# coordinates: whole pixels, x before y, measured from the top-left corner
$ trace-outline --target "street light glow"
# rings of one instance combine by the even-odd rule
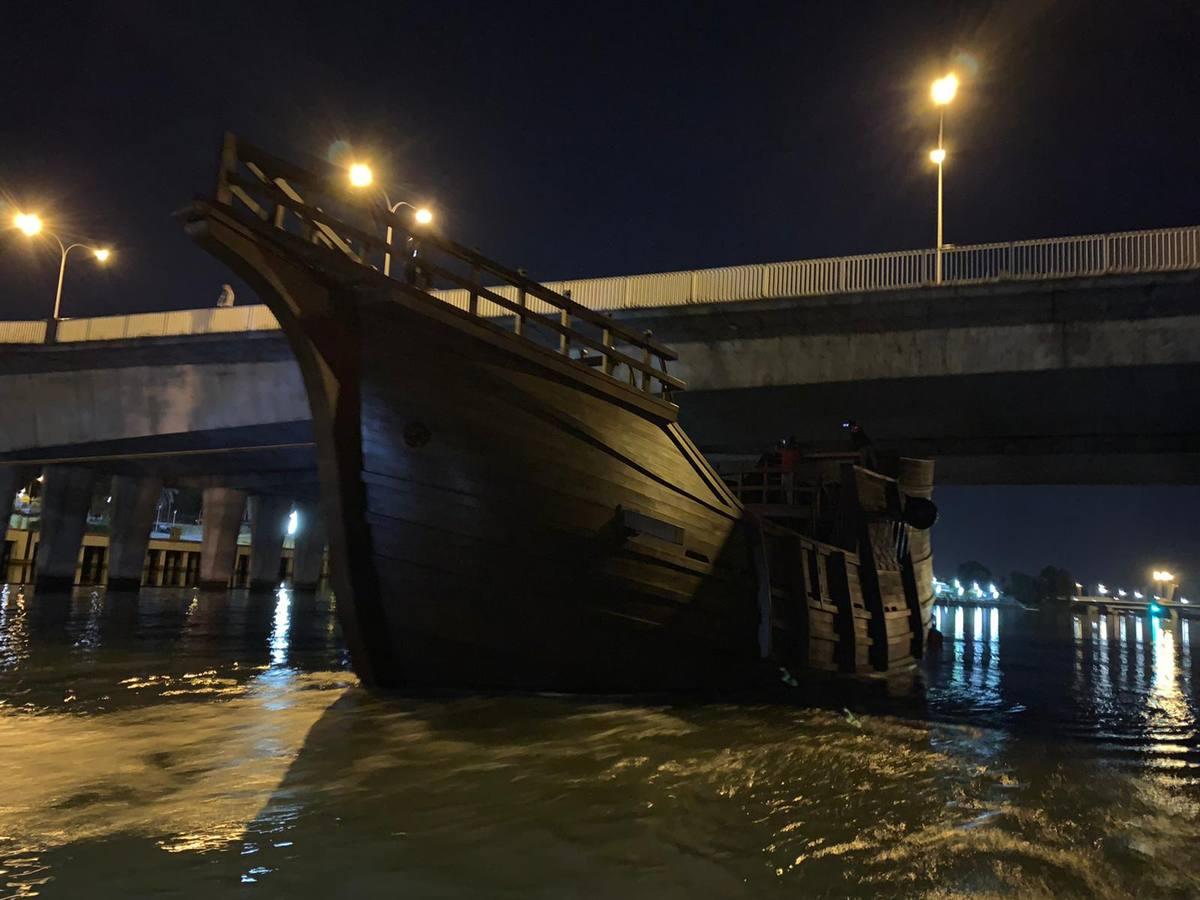
[[[955,98],[959,82],[955,74],[950,73],[934,81],[931,88],[931,94],[933,101],[936,105],[947,105]]]
[[[43,224],[39,216],[35,214],[23,213],[17,213],[13,218],[14,226],[28,236],[33,236],[37,234],[42,230]]]
[[[355,187],[365,187],[370,185],[373,181],[373,174],[371,169],[366,163],[353,163],[349,169],[349,179],[351,184]]]
[[[426,225],[431,223],[433,219],[433,214],[431,210],[425,207],[421,207],[416,210],[414,214],[415,221],[419,224]]]
[[[944,161],[946,157],[946,152],[944,148],[936,148],[930,152],[929,157],[932,162],[940,166]]]
[[[51,232],[46,232],[54,241],[60,252],[59,273],[53,308],[53,321],[59,321],[64,275],[71,250],[88,251],[98,263],[105,264],[110,258],[113,252],[109,248],[95,246],[85,242],[65,243],[60,236]],[[44,223],[37,214],[19,212],[14,214],[12,220],[14,227],[31,237],[44,231]],[[47,331],[46,342],[54,342],[54,332]]]
[[[1171,582],[1175,580],[1174,574],[1166,570],[1154,570],[1153,575],[1153,580],[1164,582]]]

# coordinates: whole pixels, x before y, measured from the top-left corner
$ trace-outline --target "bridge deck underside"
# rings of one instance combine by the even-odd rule
[[[37,448],[0,454],[0,466],[15,466],[32,470],[55,464],[85,465],[107,474],[161,477],[175,485],[202,487],[212,485],[226,486],[261,493],[281,493],[299,499],[318,499],[319,489],[311,422],[298,422],[137,437],[111,441]]]
[[[839,424],[849,417],[859,421],[883,451],[937,457],[939,483],[1200,483],[1200,272],[1183,272],[830,297],[680,307],[622,313],[628,324],[647,329],[682,353],[678,368],[692,388],[676,395],[685,429],[707,453],[759,454],[786,436],[825,443],[844,439]],[[9,349],[0,354],[0,376],[16,399],[7,410],[10,428],[0,429],[0,447],[25,448],[35,439],[49,444],[0,457],[27,462],[83,458],[97,466],[199,479],[302,471],[315,485],[314,450],[286,445],[312,441],[309,423],[287,421],[308,414],[303,384],[281,333],[115,340]],[[141,366],[156,394],[120,373]],[[101,426],[113,441],[75,442]],[[193,432],[136,437],[152,430],[180,432],[190,424]],[[24,427],[32,417],[47,427]]]
[[[1089,483],[1105,484],[1200,483],[1200,365],[1074,370],[885,380],[687,392],[679,396],[682,423],[694,440],[708,452],[758,454],[788,435],[821,442],[838,440],[844,420],[857,419],[880,450],[938,459],[938,483],[986,484]]]

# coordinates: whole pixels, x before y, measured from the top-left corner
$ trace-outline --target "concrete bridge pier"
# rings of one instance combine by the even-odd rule
[[[279,586],[279,570],[292,504],[291,498],[272,495],[251,497],[250,515],[251,523],[251,546],[249,588],[252,592],[271,592]]]
[[[42,497],[41,523],[35,570],[35,587],[40,591],[68,591],[74,586],[76,569],[96,480],[95,474],[91,469],[69,466],[51,466],[46,469]]]
[[[327,538],[324,521],[318,503],[307,501],[297,501],[296,506],[298,514],[299,527],[295,537],[292,584],[295,591],[314,591],[319,583]]]
[[[111,523],[108,576],[108,589],[115,591],[137,591],[141,586],[150,534],[163,485],[162,479],[140,478],[118,475],[113,478],[110,509]]]
[[[1120,634],[1120,614],[1116,611],[1110,611],[1107,615],[1107,622],[1106,627],[1108,640],[1112,643],[1119,642]]]
[[[224,590],[228,588],[233,575],[237,554],[237,542],[246,503],[246,493],[235,489],[211,487],[204,489],[202,496],[203,522],[199,583],[200,588],[206,590]]]

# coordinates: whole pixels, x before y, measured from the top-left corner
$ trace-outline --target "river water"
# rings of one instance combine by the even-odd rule
[[[34,597],[13,587],[0,594],[0,897],[377,897],[650,898],[883,896],[1192,897],[1200,895],[1200,765],[1192,631],[1131,619],[1118,626],[1010,608],[939,607],[946,640],[940,655],[906,679],[805,685],[774,696],[710,702],[526,696],[377,697],[362,690],[350,672],[327,596],[197,596],[188,591]]]

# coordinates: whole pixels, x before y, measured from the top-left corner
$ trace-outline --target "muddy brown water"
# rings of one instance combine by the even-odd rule
[[[835,685],[808,682],[764,696],[705,698],[586,698],[555,696],[375,696],[362,689],[350,672],[328,596],[196,595],[190,591],[38,596],[11,586],[0,595],[0,897],[472,897],[554,898],[863,897],[1192,897],[1200,895],[1200,756],[1196,742],[1196,668],[1191,627],[1141,619],[1094,623],[1060,612],[946,605],[936,611],[946,637],[940,656],[906,678]]]

